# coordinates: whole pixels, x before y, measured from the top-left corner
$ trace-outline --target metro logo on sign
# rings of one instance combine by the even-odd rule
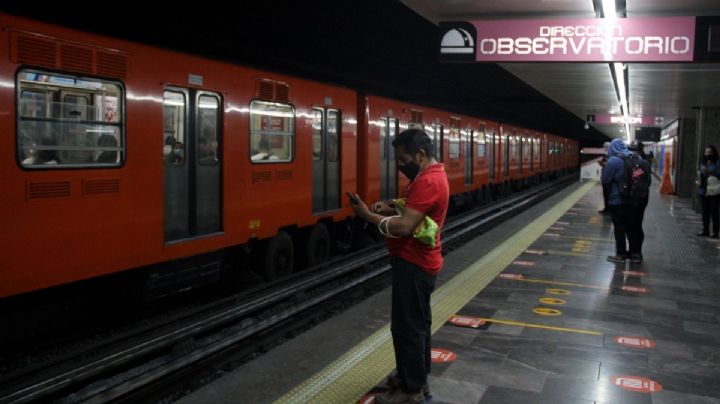
[[[642,393],[648,393],[659,392],[663,390],[662,385],[649,379],[638,376],[613,376],[611,379],[611,383],[616,386],[625,390]]]
[[[617,344],[629,347],[644,349],[652,348],[656,346],[656,343],[652,340],[641,337],[629,336],[618,336],[613,339]]]
[[[478,328],[481,326],[486,324],[486,321],[476,317],[472,317],[459,315],[455,315],[448,320],[450,323],[456,326],[472,328]]]
[[[453,352],[444,349],[436,348],[432,348],[431,353],[431,359],[432,363],[436,363],[451,362],[455,361],[457,359],[457,355]]]

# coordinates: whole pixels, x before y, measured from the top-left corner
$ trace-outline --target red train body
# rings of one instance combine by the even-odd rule
[[[395,196],[407,181],[395,168],[390,141],[393,135],[409,127],[423,127],[435,141],[448,173],[455,205],[485,200],[493,195],[578,166],[577,142],[557,136],[372,95],[359,94],[355,90],[173,52],[0,14],[0,115],[0,152],[0,175],[3,231],[0,236],[0,299],[95,277],[201,256],[190,269],[217,269],[235,247],[257,246],[269,279],[292,270],[294,255],[311,264],[324,259],[351,213],[345,192],[357,191],[366,202]]]

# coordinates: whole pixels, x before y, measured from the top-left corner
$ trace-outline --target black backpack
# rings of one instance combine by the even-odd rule
[[[620,184],[620,195],[623,203],[630,203],[634,205],[641,205],[642,201],[648,198],[651,181],[651,171],[649,163],[645,160],[641,159],[637,154],[633,153],[628,157],[623,157],[625,172],[624,179]]]

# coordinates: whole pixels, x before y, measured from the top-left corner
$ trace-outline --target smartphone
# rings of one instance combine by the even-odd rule
[[[350,200],[351,204],[355,205],[359,204],[359,199],[353,194],[349,192],[346,192],[347,195]]]

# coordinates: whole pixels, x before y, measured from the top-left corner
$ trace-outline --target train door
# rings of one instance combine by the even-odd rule
[[[465,184],[472,184],[473,182],[474,155],[473,150],[473,133],[472,129],[468,128],[461,133],[462,139],[464,143],[465,170]]]
[[[397,194],[397,165],[392,141],[398,134],[398,118],[382,118],[380,121],[380,189],[381,199],[384,200],[396,198]]]
[[[341,126],[340,111],[331,109],[315,108],[314,110],[312,143],[313,165],[313,213],[321,212],[340,208],[340,140]]]
[[[174,88],[169,88],[164,92],[163,109],[164,146],[163,150],[164,172],[164,196],[165,242],[174,241],[213,233],[221,231],[221,139],[220,98],[218,94]]]

